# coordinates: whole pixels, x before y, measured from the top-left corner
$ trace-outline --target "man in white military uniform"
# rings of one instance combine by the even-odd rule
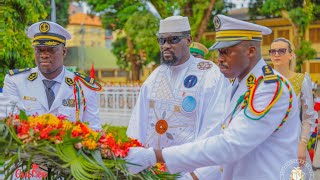
[[[99,117],[99,112],[97,94],[94,90],[98,90],[97,84],[94,80],[79,74],[68,71],[62,63],[67,52],[66,46],[66,40],[71,38],[70,33],[61,26],[53,22],[45,21],[36,23],[30,26],[28,30],[28,37],[33,38],[33,44],[35,52],[35,60],[37,67],[33,68],[10,70],[6,76],[4,82],[4,87],[3,92],[4,96],[9,96],[18,102],[17,106],[29,115],[49,113],[57,115],[65,115],[70,121],[75,121],[78,115],[80,121],[88,122],[90,127],[95,130],[101,129],[101,125]],[[74,90],[79,91],[80,97],[74,96]],[[81,82],[79,84],[76,79]]]
[[[160,21],[160,25],[158,39],[160,46],[162,63],[148,78],[144,83],[141,88],[140,94],[130,121],[127,132],[129,137],[138,139],[145,147],[151,147],[155,149],[160,149],[193,141],[200,135],[205,133],[210,127],[217,130],[210,132],[217,134],[220,130],[220,117],[223,116],[225,99],[224,93],[229,82],[220,72],[218,67],[213,62],[194,57],[190,53],[189,48],[192,41],[189,22],[187,17],[177,16],[172,16]],[[218,167],[212,169],[216,174],[216,178],[220,177],[221,172]],[[184,175],[190,177],[189,172]]]
[[[214,23],[217,31],[216,36],[216,42],[210,49],[218,49],[219,53],[218,61],[221,72],[228,78],[236,78],[233,84],[227,92],[229,102],[226,103],[227,111],[225,118],[222,125],[222,133],[200,141],[153,151],[152,149],[136,148],[131,148],[127,157],[127,161],[142,166],[127,165],[129,172],[136,173],[149,166],[153,165],[157,162],[165,162],[170,173],[175,173],[185,171],[193,171],[197,168],[213,165],[221,165],[223,169],[222,179],[229,180],[238,180],[242,179],[251,180],[272,180],[285,178],[287,180],[290,176],[290,172],[283,177],[281,171],[288,161],[297,159],[297,149],[300,125],[298,110],[297,98],[293,92],[290,84],[278,73],[273,71],[264,61],[261,56],[261,43],[262,35],[271,34],[271,29],[262,26],[238,20],[223,15],[219,15],[214,18]]]

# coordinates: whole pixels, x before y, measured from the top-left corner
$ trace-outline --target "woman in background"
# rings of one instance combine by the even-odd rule
[[[307,146],[311,135],[315,129],[316,125],[316,120],[318,116],[317,112],[314,111],[314,106],[312,90],[312,82],[309,74],[296,73],[295,70],[296,63],[295,56],[292,45],[290,41],[284,38],[276,38],[271,44],[269,52],[274,69],[276,70],[288,79],[292,85],[295,92],[299,100],[300,112],[300,117],[302,125],[301,130],[300,138],[298,146],[298,157],[300,166],[307,162],[311,163],[309,154],[307,154]]]

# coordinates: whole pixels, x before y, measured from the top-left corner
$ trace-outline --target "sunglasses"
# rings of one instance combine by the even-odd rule
[[[179,43],[182,39],[191,36],[189,35],[182,35],[180,36],[170,36],[165,38],[163,37],[158,38],[158,42],[160,45],[164,45],[167,41],[168,44],[175,44]]]
[[[276,55],[277,52],[279,56],[281,56],[285,54],[286,54],[287,49],[285,48],[282,48],[278,49],[270,49],[269,51],[269,55],[274,56]],[[291,51],[292,50],[289,50],[289,54]]]

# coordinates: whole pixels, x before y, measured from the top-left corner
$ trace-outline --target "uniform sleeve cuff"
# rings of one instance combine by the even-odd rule
[[[165,148],[162,150],[162,155],[166,165],[167,170],[172,174],[175,173],[181,172],[184,170],[179,170],[179,169],[175,163],[176,161],[175,162],[176,156],[176,151],[174,145],[173,147]]]

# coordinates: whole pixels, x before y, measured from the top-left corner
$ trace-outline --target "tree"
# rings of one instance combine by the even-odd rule
[[[258,16],[273,17],[281,17],[289,21],[293,29],[293,43],[295,47],[296,51],[295,52],[297,56],[297,70],[301,72],[301,66],[304,60],[306,60],[314,58],[316,54],[315,50],[311,48],[310,42],[305,40],[305,34],[308,27],[314,20],[320,18],[320,0],[284,0],[280,1],[268,0],[251,0],[249,5],[249,9],[250,15],[254,18]]]
[[[4,22],[3,50],[2,48],[3,58],[0,59],[0,68],[2,71],[0,77],[0,87],[4,86],[3,85],[3,81],[5,73],[8,69],[21,68],[33,66],[33,60],[34,54],[30,39],[26,36],[26,29],[29,25],[38,21],[42,18],[45,18],[47,14],[45,8],[40,0],[29,1],[13,0],[6,0],[4,6],[5,4],[5,9],[3,14]]]
[[[227,4],[222,0],[180,0],[176,1],[162,0],[164,1],[151,0],[150,2],[133,0],[112,1],[108,0],[87,0],[88,4],[91,5],[93,11],[101,13],[102,21],[105,27],[115,30],[121,30],[122,34],[113,44],[114,49],[113,50],[118,59],[118,65],[125,68],[130,67],[132,71],[132,80],[139,80],[139,71],[141,70],[142,66],[152,61],[159,63],[160,55],[158,43],[156,41],[156,31],[157,33],[160,18],[164,18],[172,15],[179,11],[181,16],[188,16],[191,26],[191,31],[195,41],[200,41],[208,26],[212,27],[212,21],[208,21],[213,18],[213,12],[217,13],[222,11],[225,7],[226,4],[230,7],[230,3]],[[147,5],[147,3],[152,3],[161,17],[155,16],[155,12],[151,11]]]
[[[56,22],[59,24],[64,27],[69,23],[69,17],[68,10],[70,3],[70,1],[62,0],[55,0],[56,10]],[[44,19],[40,19],[43,20],[47,20],[51,21],[51,9],[52,11],[51,4],[51,0],[41,0],[42,4],[46,7],[48,7],[44,10],[46,10],[48,16]]]
[[[138,74],[141,70],[142,66],[156,60],[160,61],[160,54],[159,49],[155,35],[158,29],[158,20],[149,12],[136,12],[128,19],[123,28],[118,34],[118,38],[113,44],[113,53],[117,55],[118,60],[117,64],[122,68],[126,69],[130,65],[132,72],[132,76],[134,81],[139,80],[140,75]],[[139,19],[139,21],[136,20]]]
[[[142,50],[143,46],[137,44],[135,36],[139,35],[139,33],[133,33],[133,30],[124,26],[134,28],[136,32],[149,28],[146,28],[148,22],[142,22],[142,20],[147,20],[151,17],[155,19],[156,17],[152,16],[148,16],[149,18],[143,18],[143,14],[145,14],[148,12],[145,5],[142,1],[136,0],[124,0],[120,1],[100,0],[86,0],[91,7],[94,12],[100,12],[102,22],[105,28],[120,31],[120,38],[116,39],[114,43],[113,51],[116,56],[118,60],[117,64],[124,68],[131,68],[132,74],[132,80],[136,81],[140,79],[140,72],[142,65],[146,63],[146,61],[142,61],[142,59],[139,55],[145,50]],[[139,29],[133,25],[130,25],[130,22],[134,24],[139,22],[145,23],[143,29]],[[137,19],[132,19],[133,14]],[[125,31],[130,29],[129,33]],[[132,21],[128,21],[131,17]],[[114,46],[116,45],[121,45],[119,46]],[[152,58],[148,56],[147,58]]]
[[[185,0],[175,1],[173,4],[172,1],[163,1],[151,0],[151,3],[155,6],[159,13],[163,18],[173,15],[178,8],[181,12],[179,14],[183,16],[187,16],[190,22],[193,41],[199,42],[202,41],[203,33],[209,29],[214,31],[212,21],[214,14],[226,13],[230,8],[234,7],[234,4],[223,0]]]

